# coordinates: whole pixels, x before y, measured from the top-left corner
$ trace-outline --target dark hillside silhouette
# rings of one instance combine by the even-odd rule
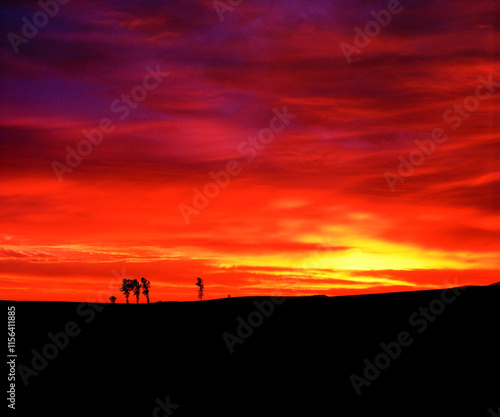
[[[270,297],[235,297],[197,302],[171,302],[153,303],[135,308],[119,304],[112,307],[105,304],[29,302],[0,302],[4,312],[8,305],[16,305],[16,328],[17,363],[34,369],[26,388],[19,373],[16,378],[17,402],[16,415],[152,416],[159,402],[179,405],[170,417],[209,415],[226,416],[397,416],[406,415],[437,416],[488,416],[487,409],[499,407],[500,361],[498,337],[500,286],[465,287],[456,298],[451,290],[443,294],[441,290],[342,297],[287,297],[287,302],[269,307]],[[367,380],[358,397],[349,379],[353,373]],[[239,340],[231,354],[221,336],[228,331]],[[397,348],[395,342],[402,331],[409,333],[413,342],[409,346]],[[124,366],[136,358],[141,358],[135,366]],[[71,330],[71,336],[64,336],[65,328]],[[206,359],[200,372],[200,357]]]

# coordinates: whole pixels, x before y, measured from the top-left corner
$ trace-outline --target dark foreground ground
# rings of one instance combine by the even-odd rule
[[[148,305],[94,305],[71,303],[21,302],[0,302],[6,316],[8,306],[16,306],[16,348],[17,352],[16,411],[7,408],[8,402],[3,400],[1,415],[42,416],[244,416],[408,416],[495,416],[500,405],[500,290],[498,286],[470,287],[453,291],[432,291],[330,298],[321,296],[288,298],[271,310],[266,302],[268,318],[257,314],[256,300],[260,303],[270,298],[237,298],[187,303],[160,303]],[[222,336],[226,332],[238,337],[238,316],[248,322],[249,315],[256,327],[252,331],[240,324],[240,341],[232,354]],[[357,374],[360,396],[356,392],[351,379]],[[380,343],[385,343],[392,356],[385,355]],[[6,383],[8,369],[5,364],[2,380]],[[51,339],[49,333],[56,335],[60,348]],[[39,374],[29,376],[28,367]],[[63,336],[66,328],[74,336]],[[28,383],[26,387],[21,372]]]

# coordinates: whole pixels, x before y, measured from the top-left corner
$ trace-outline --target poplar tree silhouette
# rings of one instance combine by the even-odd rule
[[[139,298],[141,290],[141,285],[137,279],[133,279],[130,283],[131,289],[132,290],[134,295],[136,298],[136,302],[138,305],[139,301]]]
[[[147,301],[148,305],[150,301],[149,298],[149,290],[151,286],[151,282],[143,277],[141,279],[142,288],[142,292],[145,297],[146,297]]]
[[[120,292],[121,292],[125,295],[126,299],[126,303],[129,304],[129,296],[132,289],[132,280],[127,279],[123,279],[121,287],[119,288]]]
[[[196,285],[199,287],[198,292],[198,298],[199,298],[201,302],[204,294],[204,284],[202,279],[198,277],[195,285]]]

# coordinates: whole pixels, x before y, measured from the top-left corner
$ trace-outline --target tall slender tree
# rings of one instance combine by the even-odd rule
[[[141,279],[142,288],[142,292],[145,297],[146,297],[147,301],[148,305],[150,301],[149,298],[149,290],[151,286],[151,282],[143,277]]]
[[[129,304],[129,296],[132,289],[131,284],[132,280],[123,278],[121,287],[118,289],[125,295],[126,299],[126,303]]]
[[[138,305],[139,301],[139,298],[141,290],[141,285],[137,279],[133,279],[130,283],[131,290],[132,290],[134,295],[136,298],[136,302]]]
[[[202,279],[198,277],[195,285],[196,285],[199,287],[198,292],[198,298],[202,301],[204,293],[204,284]]]

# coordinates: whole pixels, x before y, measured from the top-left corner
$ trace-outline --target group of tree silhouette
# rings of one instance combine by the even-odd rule
[[[148,305],[150,301],[149,298],[149,290],[151,286],[150,281],[142,277],[140,282],[136,279],[123,279],[122,284],[119,289],[125,296],[127,305],[129,302],[129,297],[132,292],[136,299],[136,303],[139,304],[139,297],[142,289],[142,294],[146,297]],[[204,284],[202,279],[198,277],[195,285],[198,286],[198,298],[202,301],[204,294]],[[117,298],[114,296],[110,296],[109,299],[112,304],[115,304]]]
[[[146,297],[148,305],[150,301],[149,298],[149,290],[151,286],[150,281],[142,277],[140,282],[136,279],[123,279],[121,287],[119,289],[125,296],[127,305],[129,302],[129,297],[131,292],[136,298],[137,305],[139,302],[139,297],[142,289],[142,294]],[[113,305],[116,300],[116,297],[112,296],[110,300]]]

